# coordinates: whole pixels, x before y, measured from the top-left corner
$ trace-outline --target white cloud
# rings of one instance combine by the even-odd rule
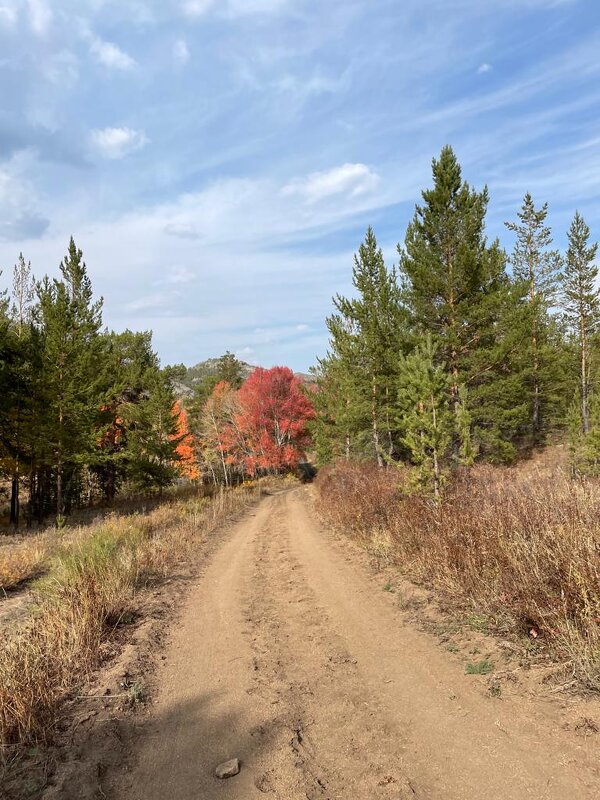
[[[295,327],[296,331],[301,332],[305,332],[309,330],[310,330],[310,326],[306,324],[302,323],[301,324],[297,324]]]
[[[29,16],[29,23],[33,31],[39,35],[44,35],[48,30],[52,22],[53,16],[51,9],[43,0],[27,0]]]
[[[182,222],[169,222],[164,227],[164,232],[174,237],[185,239],[196,239],[200,237],[196,228],[192,223]]]
[[[108,127],[103,129],[92,130],[90,138],[92,145],[103,157],[110,159],[119,159],[143,147],[148,143],[148,139],[143,131],[137,131],[127,127]]]
[[[343,75],[338,78],[327,77],[317,73],[309,77],[301,77],[287,73],[274,81],[274,87],[282,92],[296,95],[304,99],[306,99],[312,95],[316,95],[329,93],[332,94],[337,92],[344,86],[345,78]]]
[[[488,72],[492,70],[492,66],[489,63],[485,62],[478,67],[477,72],[479,74],[483,74]]]
[[[354,198],[374,190],[380,182],[380,176],[364,163],[347,163],[327,171],[315,172],[304,178],[294,180],[284,186],[281,192],[284,196],[297,195],[304,198],[305,202],[312,203],[342,193]]]
[[[8,27],[14,27],[17,21],[17,12],[15,8],[7,6],[0,6],[0,25]]]
[[[186,284],[192,282],[196,276],[194,272],[184,266],[179,266],[171,268],[165,279],[165,283],[176,285]]]
[[[170,307],[174,298],[172,295],[161,292],[143,296],[135,300],[128,302],[125,306],[128,310],[136,312],[154,310],[163,310]]]
[[[90,46],[90,50],[92,54],[100,64],[110,69],[124,70],[124,71],[132,69],[136,66],[135,60],[128,54],[122,50],[114,43],[105,41],[97,37],[93,37]]]
[[[183,13],[190,18],[199,18],[204,16],[212,10],[218,11],[220,15],[233,19],[244,16],[274,14],[281,10],[288,4],[289,0],[219,0],[218,4],[215,0],[184,0],[181,6]]]
[[[183,13],[187,16],[193,18],[197,18],[206,14],[214,5],[214,0],[186,0],[182,5]]]
[[[173,48],[173,57],[175,61],[181,65],[185,65],[190,59],[190,53],[189,48],[185,40],[179,39],[174,43]]]
[[[235,17],[253,14],[271,14],[279,12],[288,4],[289,0],[228,0],[225,7],[227,15],[231,17]]]
[[[42,65],[42,73],[48,81],[58,86],[65,88],[71,88],[76,84],[79,76],[79,63],[77,57],[69,51],[64,50],[50,56]]]
[[[34,150],[22,150],[11,158],[0,165],[0,241],[21,241],[40,237],[46,230],[48,226],[48,221],[38,210],[39,200],[35,187],[28,176],[40,165]]]

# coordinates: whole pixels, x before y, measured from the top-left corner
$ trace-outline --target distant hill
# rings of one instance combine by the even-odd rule
[[[195,385],[201,382],[207,377],[214,375],[218,368],[219,358],[209,358],[191,367],[187,367],[185,373],[181,379],[173,382],[174,388],[178,397],[183,398],[192,396]],[[244,361],[240,361],[243,379],[245,379],[256,369],[256,365],[252,365]],[[316,382],[312,375],[304,373],[294,373],[299,380],[305,384],[311,384]]]

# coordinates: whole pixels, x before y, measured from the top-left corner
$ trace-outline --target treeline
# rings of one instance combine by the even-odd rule
[[[59,524],[74,507],[86,505],[101,497],[110,502],[121,489],[144,490],[164,487],[174,480],[187,431],[181,429],[180,413],[175,404],[170,371],[161,369],[151,343],[151,332],[108,332],[102,324],[102,300],[95,300],[81,251],[71,239],[66,257],[60,265],[61,279],[34,280],[30,265],[21,255],[14,269],[12,293],[0,294],[0,477],[10,485],[10,521],[17,526],[22,516],[29,523],[55,513]]]
[[[157,355],[152,351],[151,332],[111,332],[102,327],[102,300],[95,300],[83,256],[72,239],[67,254],[60,266],[61,278],[36,281],[22,254],[14,268],[12,292],[0,295],[0,490],[10,495],[10,522],[17,527],[23,517],[28,525],[54,514],[60,526],[73,508],[87,506],[99,500],[111,503],[118,493],[160,491],[179,479],[229,485],[257,475],[295,469],[309,444],[307,425],[314,415],[311,399],[299,381],[288,368],[257,369],[244,381],[242,364],[229,352],[218,360],[216,372],[198,384],[193,398],[183,407],[174,395],[174,383],[182,377],[182,365],[161,369]]]
[[[454,151],[447,146],[433,162],[433,186],[425,190],[398,250],[399,264],[388,267],[371,228],[356,254],[353,272],[354,297],[334,297],[335,312],[327,319],[331,349],[318,365],[319,390],[315,397],[319,413],[314,425],[316,450],[321,464],[341,456],[373,457],[380,466],[401,462],[413,465],[412,475],[421,487],[438,495],[449,472],[456,466],[472,464],[476,460],[508,464],[545,444],[552,435],[569,429],[573,470],[579,473],[596,472],[600,463],[600,393],[597,389],[599,303],[597,245],[590,242],[590,229],[577,212],[568,231],[568,250],[563,254],[553,247],[552,233],[547,223],[547,204],[537,208],[528,193],[515,221],[505,223],[516,239],[511,254],[486,237],[487,188],[477,191],[464,181]]]

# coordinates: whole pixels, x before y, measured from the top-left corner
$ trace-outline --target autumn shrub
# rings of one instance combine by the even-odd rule
[[[242,509],[258,497],[263,488],[259,481],[251,485],[217,493],[213,498],[199,496],[182,500],[171,500],[150,513],[111,517],[89,528],[81,528],[60,540],[48,558],[47,574],[32,587],[36,600],[28,618],[7,637],[0,652],[0,745],[4,760],[24,745],[44,740],[54,724],[61,701],[73,688],[81,683],[101,659],[104,645],[125,614],[132,610],[139,590],[172,572],[224,518]]]
[[[524,480],[519,470],[478,466],[457,476],[441,504],[403,490],[403,477],[391,469],[381,471],[370,465],[338,463],[322,471],[317,479],[318,504],[321,515],[337,528],[368,544],[381,538],[384,529],[390,540],[393,560],[409,578],[436,589],[456,605],[485,612],[501,629],[538,635],[546,641],[556,655],[569,660],[578,676],[591,686],[600,689],[600,484],[573,482],[563,473],[531,475]]]

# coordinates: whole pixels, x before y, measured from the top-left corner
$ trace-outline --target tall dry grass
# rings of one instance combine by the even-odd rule
[[[555,472],[480,467],[459,475],[441,505],[403,491],[401,476],[392,470],[379,470],[372,465],[340,462],[322,471],[317,480],[319,513],[336,528],[350,534],[368,546],[381,547],[382,540],[388,547],[388,556],[413,580],[436,589],[457,605],[479,610],[514,631],[525,633],[532,630],[545,639],[557,657],[570,661],[575,674],[589,686],[600,690],[600,483],[575,483],[559,470]]]
[[[258,483],[218,493],[214,498],[196,497],[166,503],[150,513],[108,518],[101,523],[72,532],[53,546],[53,552],[47,555],[47,575],[33,586],[36,602],[27,620],[8,636],[0,631],[5,640],[0,651],[0,744],[5,761],[23,745],[42,741],[52,729],[61,700],[99,664],[103,645],[124,614],[132,609],[136,594],[142,587],[172,572],[181,561],[187,559],[200,540],[228,516],[252,503],[263,489]]]

